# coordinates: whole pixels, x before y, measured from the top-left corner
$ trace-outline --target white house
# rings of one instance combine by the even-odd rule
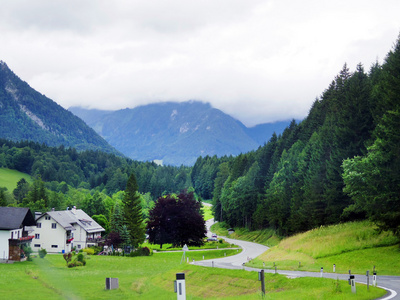
[[[36,219],[37,226],[34,232],[34,237],[32,242],[34,251],[37,251],[43,248],[49,253],[68,253],[76,246],[77,250],[85,248],[89,246],[96,245],[98,241],[101,237],[101,233],[105,231],[101,226],[90,217],[82,210],[74,208],[70,210],[60,211],[51,211],[43,214]]]
[[[34,237],[28,235],[27,227],[36,225],[35,220],[29,208],[13,207],[0,207],[0,259],[5,260],[20,261],[26,259],[23,250],[23,246],[29,246],[33,238]]]

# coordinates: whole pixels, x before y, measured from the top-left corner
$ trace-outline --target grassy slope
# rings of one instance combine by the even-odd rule
[[[0,187],[6,187],[7,189],[10,193],[16,188],[17,184],[17,183],[21,178],[25,178],[28,182],[32,182],[30,175],[14,170],[4,168],[0,168]]]
[[[269,229],[260,230],[254,231],[250,231],[244,228],[235,228],[235,232],[229,236],[227,229],[230,227],[225,223],[215,223],[211,228],[212,232],[214,232],[222,236],[228,236],[231,238],[236,239],[244,240],[254,242],[265,245],[271,247],[277,245],[281,239],[277,236],[273,230]]]
[[[378,274],[393,275],[400,275],[400,256],[399,239],[387,232],[379,233],[374,225],[367,221],[328,226],[319,228],[284,239],[277,246],[270,249],[256,259],[249,263],[250,266],[258,267],[262,267],[264,262],[266,268],[272,268],[274,262],[280,269],[319,271],[322,266],[325,271],[333,272],[333,264],[336,264],[336,272],[343,273],[347,273],[349,269],[356,274],[365,274],[366,270],[372,271],[375,265]]]
[[[202,210],[203,212],[204,220],[206,220],[206,221],[213,218],[212,211],[212,210],[211,206],[205,205],[204,204]]]
[[[61,255],[48,255],[43,259],[35,258],[33,262],[28,262],[9,264],[0,264],[0,287],[2,298],[7,299],[136,299],[176,299],[176,295],[173,291],[173,283],[176,273],[185,272],[186,276],[187,299],[260,299],[260,286],[257,273],[240,270],[230,270],[200,267],[184,263],[180,265],[181,253],[157,253],[150,257],[125,257],[91,256],[85,267],[71,269],[67,268]],[[358,287],[356,296],[352,294],[346,282],[339,282],[339,293],[333,280],[322,278],[305,278],[289,279],[282,275],[266,274],[266,286],[268,299],[373,299],[382,295],[386,292],[372,287],[368,293],[366,288]],[[119,278],[119,289],[108,291],[104,290],[106,276]],[[202,256],[202,251],[195,255]]]

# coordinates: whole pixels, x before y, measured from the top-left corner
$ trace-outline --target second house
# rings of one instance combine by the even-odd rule
[[[106,230],[96,222],[83,211],[74,207],[73,209],[62,211],[53,211],[47,212],[39,216],[36,221],[37,226],[34,232],[34,238],[32,242],[33,250],[37,251],[44,248],[49,253],[69,253],[75,246],[77,251],[78,250],[91,246],[96,245],[101,238],[101,233]]]

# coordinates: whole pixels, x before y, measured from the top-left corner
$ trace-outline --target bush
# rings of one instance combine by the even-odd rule
[[[95,253],[95,249],[91,248],[84,248],[83,251],[84,252],[88,254],[89,255],[94,255]]]
[[[141,247],[143,248],[139,248],[134,251],[133,251],[128,255],[132,257],[141,256],[149,256],[153,254],[153,251],[147,247]]]
[[[81,252],[77,254],[73,261],[68,261],[66,258],[67,262],[67,267],[70,268],[82,266],[85,266],[86,264],[86,258],[85,260],[87,253],[85,252]],[[69,256],[70,252],[68,255]]]
[[[38,252],[40,258],[44,258],[47,254],[47,253],[46,249],[40,249]]]
[[[25,255],[26,256],[28,261],[32,261],[31,254],[33,252],[31,247],[29,246],[23,246],[23,251]]]
[[[84,257],[83,253],[80,253],[78,254],[76,259],[78,260],[76,261],[83,262],[84,261]]]

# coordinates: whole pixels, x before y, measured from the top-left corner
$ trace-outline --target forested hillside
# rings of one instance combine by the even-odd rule
[[[233,226],[245,226],[251,228],[273,227],[281,234],[286,235],[311,229],[317,226],[370,217],[383,228],[399,233],[400,214],[400,67],[400,40],[388,54],[383,65],[375,64],[366,72],[360,63],[354,72],[350,72],[346,64],[322,95],[315,100],[306,119],[297,124],[294,120],[281,136],[274,135],[267,144],[255,151],[232,158],[203,157],[198,159],[192,170],[192,180],[195,190],[205,198],[213,196],[215,220],[224,221]]]
[[[52,146],[58,146],[73,147],[79,150],[99,150],[111,153],[119,153],[111,146],[92,129],[81,120],[50,99],[31,88],[27,83],[23,81],[9,69],[5,62],[0,61],[0,138],[8,139],[13,141],[30,140]]]
[[[190,167],[172,167],[168,166],[162,167],[150,162],[140,162],[99,151],[90,150],[79,152],[73,148],[66,148],[62,146],[56,148],[32,142],[14,142],[6,140],[0,140],[0,167],[14,169],[29,174],[35,178],[40,178],[45,182],[62,182],[73,187],[101,191],[108,195],[124,190],[129,176],[132,172],[136,174],[140,192],[145,193],[149,192],[155,198],[166,192],[179,192],[190,185]]]

